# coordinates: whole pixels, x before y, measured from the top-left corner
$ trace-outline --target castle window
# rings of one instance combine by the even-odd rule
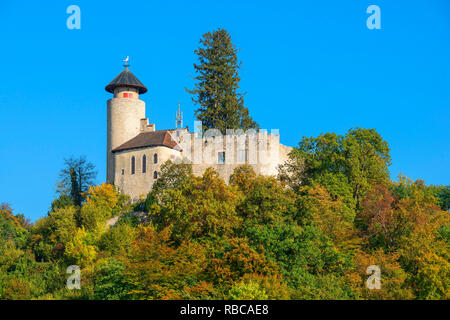
[[[146,155],[143,155],[142,162],[142,172],[145,173],[146,173]]]
[[[158,162],[158,156],[155,152],[154,157],[154,164],[157,164]]]
[[[125,171],[123,168],[121,172],[123,176],[125,172]]]
[[[224,164],[225,162],[225,152],[218,152],[218,163],[220,164]]]
[[[153,178],[156,179],[158,178],[158,172],[156,171],[154,171]]]
[[[128,98],[128,93],[123,93],[123,97],[126,98]]]
[[[135,158],[136,157],[132,156],[131,161],[131,173],[132,175],[135,174]]]

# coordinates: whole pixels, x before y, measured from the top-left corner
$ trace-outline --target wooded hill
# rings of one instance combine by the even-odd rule
[[[164,163],[160,177],[145,200],[133,204],[110,185],[91,186],[84,193],[70,178],[47,214],[31,226],[22,215],[15,215],[9,205],[3,204],[0,209],[0,298],[5,299],[450,299],[450,219],[449,214],[450,186],[428,186],[420,179],[414,182],[401,175],[396,182],[390,180],[388,168],[391,160],[388,145],[376,131],[356,128],[342,136],[332,133],[302,139],[278,177],[257,176],[249,166],[236,169],[228,185],[210,168],[200,177],[193,176],[189,164]],[[78,265],[81,269],[81,290],[66,289],[68,265]],[[381,273],[381,289],[368,290],[366,283],[369,276],[366,272],[369,265],[379,266]],[[120,216],[114,227],[107,227],[106,220]],[[144,218],[130,215],[133,211],[146,211]]]

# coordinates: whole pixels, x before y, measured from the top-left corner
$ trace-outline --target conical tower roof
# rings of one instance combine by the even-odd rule
[[[146,87],[141,83],[131,71],[129,71],[128,67],[124,67],[126,68],[113,80],[105,87],[106,92],[114,93],[114,89],[118,87],[129,87],[136,88],[139,92],[139,94],[143,94],[147,92],[148,91]]]

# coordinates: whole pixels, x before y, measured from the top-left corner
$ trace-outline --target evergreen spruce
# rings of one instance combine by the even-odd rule
[[[249,115],[249,111],[244,105],[244,101],[243,94],[238,92],[240,79],[239,75],[240,63],[237,57],[237,50],[231,41],[231,37],[226,30],[220,29],[212,33],[205,33],[200,41],[200,48],[195,51],[199,60],[199,64],[194,64],[197,75],[194,79],[197,80],[194,90],[186,90],[193,95],[192,99],[199,107],[195,112],[197,119],[202,122],[203,130],[212,129],[219,129],[224,135],[227,129],[259,129],[258,125]]]

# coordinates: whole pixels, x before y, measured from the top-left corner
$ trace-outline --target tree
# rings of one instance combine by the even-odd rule
[[[177,243],[184,239],[194,239],[208,237],[226,236],[233,233],[240,223],[240,219],[236,212],[236,207],[240,193],[237,192],[235,188],[227,185],[212,168],[208,168],[204,173],[202,177],[193,177],[189,182],[175,189],[169,189],[164,192],[164,201],[160,204],[154,203],[150,206],[152,210],[149,213],[152,222],[161,230],[167,227],[171,227],[171,235],[173,240]]]
[[[449,211],[450,209],[450,185],[446,185],[448,186],[442,186],[438,194],[439,202],[442,209],[442,210]]]
[[[410,180],[405,180],[406,187],[397,184],[394,191],[399,193],[399,190],[407,190],[407,196],[403,197],[393,196],[386,186],[380,185],[374,186],[362,202],[361,220],[369,238],[370,243],[374,246],[380,246],[386,249],[393,249],[403,245],[410,247],[411,233],[416,233],[420,230],[424,229],[423,233],[428,234],[432,237],[430,242],[435,242],[434,236],[440,236],[439,231],[442,226],[448,225],[449,215],[440,210],[437,204],[437,200],[430,191],[422,185],[417,183],[410,183]]]
[[[90,186],[88,191],[85,194],[86,200],[79,213],[79,218],[81,225],[85,227],[88,231],[92,231],[96,230],[98,232],[104,230],[106,227],[106,220],[114,216],[121,214],[129,208],[128,196],[122,194],[112,185],[104,183],[99,186]]]
[[[168,159],[161,167],[161,171],[158,179],[154,184],[151,191],[147,196],[145,203],[146,210],[150,212],[152,204],[156,203],[161,204],[164,200],[164,195],[166,190],[172,189],[179,188],[188,183],[193,176],[192,171],[192,165],[184,163],[174,163]]]
[[[389,299],[414,299],[413,291],[407,285],[407,281],[408,275],[401,267],[398,261],[399,257],[398,253],[390,253],[386,254],[382,249],[378,249],[368,253],[361,251],[356,252],[353,259],[354,267],[352,271],[345,275],[346,280],[353,288],[358,298],[382,300]],[[369,276],[366,272],[368,267],[374,265],[379,267],[381,271],[381,288],[376,290],[369,290],[367,286],[367,280]]]
[[[197,285],[206,261],[203,247],[200,245],[187,240],[182,241],[178,247],[170,240],[170,232],[167,228],[159,232],[150,227],[139,227],[137,231],[136,237],[132,244],[130,252],[127,256],[125,262],[126,268],[126,272],[125,276],[129,279],[132,289],[130,293],[132,297],[140,299],[178,299],[182,298],[183,292],[192,285]]]
[[[197,75],[194,79],[198,81],[195,85],[195,89],[191,90],[186,89],[189,93],[193,95],[192,101],[200,106],[195,112],[198,120],[202,122],[203,130],[212,129],[219,129],[224,135],[227,129],[257,129],[258,125],[249,115],[248,109],[244,107],[244,103],[243,94],[238,92],[240,79],[239,74],[240,64],[237,57],[237,50],[231,41],[231,37],[226,30],[218,29],[217,31],[205,33],[200,41],[201,47],[195,51],[199,60],[199,64],[194,64]]]
[[[83,226],[81,229],[77,229],[71,240],[66,245],[64,254],[67,260],[70,264],[75,264],[80,266],[84,268],[90,266],[94,260],[97,254],[96,248],[93,244],[92,236],[86,232]]]
[[[57,209],[73,206],[74,204],[70,195],[62,194],[54,200],[52,201],[50,211],[56,211]]]
[[[273,177],[267,177],[261,175],[257,176],[251,167],[247,165],[236,168],[230,178],[230,184],[239,188],[243,195],[241,202],[237,208],[238,214],[243,217],[244,225],[244,229],[252,225],[259,226],[267,225],[271,226],[279,222],[286,223],[286,220],[291,219],[295,216],[297,210],[295,200],[295,194],[290,190],[285,188]]]
[[[135,228],[126,223],[124,223],[120,221],[113,227],[108,229],[106,232],[102,234],[98,244],[100,249],[105,253],[113,255],[122,255],[130,249],[134,236]]]
[[[20,215],[14,215],[13,211],[9,205],[5,203],[0,203],[0,243],[10,240],[14,243],[19,247],[23,247],[26,243],[28,239],[28,222],[23,219]]]
[[[77,211],[74,206],[70,206],[51,211],[48,215],[48,217],[44,217],[37,220],[31,231],[31,244],[36,256],[38,260],[42,260],[49,261],[53,259],[61,258],[64,252],[67,243],[71,240],[77,229],[76,219]]]
[[[247,280],[234,284],[229,293],[229,300],[267,300],[268,296],[263,288],[261,288],[260,284],[255,281]]]
[[[373,185],[382,184],[387,184],[389,180],[389,173],[388,168],[391,163],[390,150],[387,143],[375,129],[368,129],[356,128],[350,130],[345,136],[342,144],[345,161],[345,172],[353,189],[353,196],[358,205],[361,199],[365,197],[367,191],[371,189]]]
[[[244,238],[229,238],[219,243],[212,244],[216,248],[208,248],[208,264],[205,271],[205,275],[208,280],[219,286],[231,288],[234,283],[241,280],[247,275],[251,274],[255,275],[270,276],[279,276],[278,267],[274,261],[268,260],[264,254],[257,251],[250,246],[248,240]]]
[[[306,212],[306,223],[310,223],[320,231],[332,239],[336,246],[345,251],[354,249],[358,244],[358,240],[356,236],[356,230],[353,224],[354,212],[349,211],[341,199],[332,199],[327,191],[323,187],[316,185],[308,189],[308,195],[302,199],[303,208]]]
[[[394,198],[385,186],[377,184],[362,202],[362,211],[360,215],[361,220],[363,223],[363,228],[366,229],[369,241],[373,246],[379,246],[386,248],[397,245],[401,237],[406,234],[411,227],[412,222],[409,218],[409,212],[401,210],[398,211],[394,210]]]
[[[59,178],[57,182],[57,192],[61,195],[69,195],[75,205],[80,206],[85,198],[84,193],[88,190],[90,185],[94,184],[97,173],[93,164],[87,161],[85,157],[81,156],[80,158],[76,159],[72,157],[68,159],[64,159],[64,168],[60,171]]]
[[[431,190],[431,191],[438,201],[438,203],[442,210],[446,211],[450,211],[450,186],[448,185],[445,186],[441,185],[431,185],[426,187]]]
[[[371,187],[378,184],[386,184],[389,180],[389,172],[390,158],[388,145],[374,129],[366,129],[356,128],[351,130],[344,136],[333,133],[322,134],[317,137],[305,137],[300,141],[299,146],[290,153],[290,159],[287,164],[281,167],[280,178],[288,183],[294,190],[299,191],[302,186],[310,186],[317,183],[325,187],[332,197],[337,198],[341,196],[343,201],[347,203],[350,208],[359,208],[360,202]]]
[[[95,299],[104,300],[119,300],[126,299],[131,288],[127,278],[125,276],[125,263],[113,258],[108,258],[99,261],[96,265],[94,276],[94,291]]]

